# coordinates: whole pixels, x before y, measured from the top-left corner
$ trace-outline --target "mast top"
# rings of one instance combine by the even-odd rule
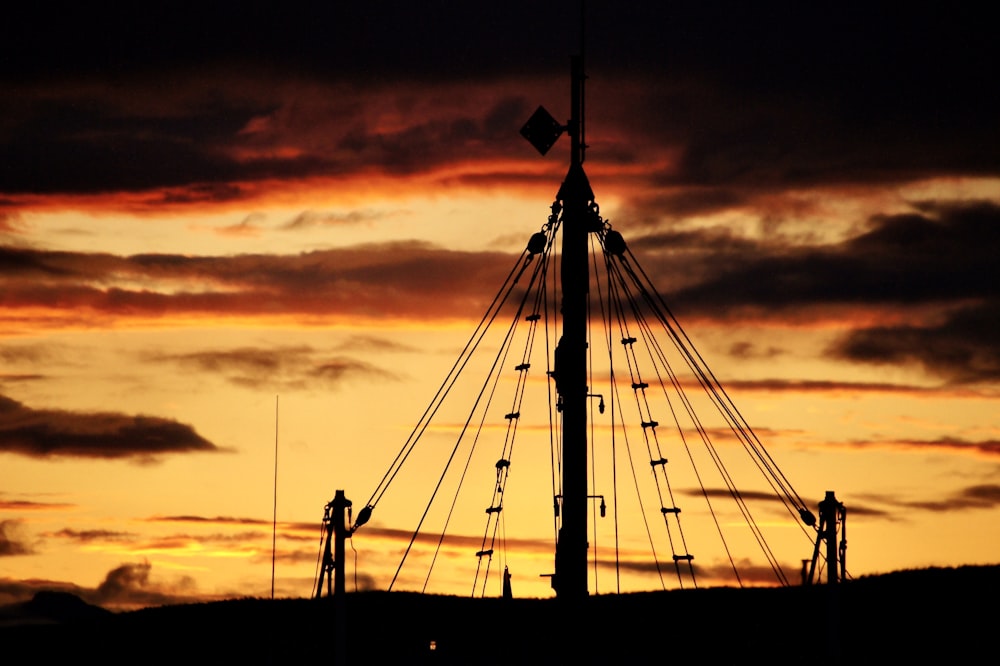
[[[582,55],[571,56],[571,114],[568,123],[564,125],[559,123],[543,106],[539,106],[520,130],[521,135],[530,142],[540,154],[545,155],[565,131],[571,137],[570,165],[583,165],[587,146],[585,139],[585,97],[584,90],[586,77]]]

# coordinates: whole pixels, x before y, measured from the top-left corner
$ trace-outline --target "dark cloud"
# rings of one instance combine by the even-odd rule
[[[70,457],[108,459],[128,459],[144,462],[153,461],[164,454],[196,452],[214,452],[222,450],[197,434],[190,426],[163,418],[98,412],[84,413],[59,410],[37,410],[0,395],[0,452],[16,453],[38,458]]]
[[[923,206],[922,212],[873,219],[870,229],[837,245],[771,248],[759,246],[756,252],[730,252],[725,246],[713,247],[712,237],[702,237],[709,254],[705,260],[714,266],[715,277],[675,293],[672,299],[709,309],[727,308],[747,305],[782,311],[803,306],[865,304],[919,305],[961,299],[996,298],[999,270],[990,250],[1000,241],[1000,207],[987,203],[972,203],[959,206]]]
[[[6,605],[31,600],[38,591],[53,591],[70,593],[83,598],[87,591],[79,586],[68,582],[39,579],[17,580],[6,578],[0,578],[0,605]]]
[[[127,611],[144,607],[188,603],[197,603],[219,600],[221,596],[199,592],[191,577],[182,577],[171,580],[158,580],[152,576],[152,565],[148,562],[122,563],[108,572],[100,584],[93,589],[66,582],[40,579],[20,580],[0,579],[0,605],[30,600],[38,591],[56,591],[70,593],[91,604],[99,605],[109,609]]]
[[[906,324],[865,328],[850,333],[829,350],[830,354],[841,359],[870,364],[917,364],[929,373],[956,384],[991,382],[1000,379],[1000,346],[996,334],[1000,327],[1000,299],[980,305],[967,307],[951,312],[940,323],[920,326]]]
[[[623,219],[627,220],[630,227],[639,227],[657,223],[665,217],[680,219],[696,215],[737,208],[750,203],[748,194],[736,188],[691,186],[680,188],[669,188],[670,183],[666,182],[651,195],[637,195],[627,205]],[[675,238],[682,247],[685,238],[683,232],[671,232],[658,239],[659,244],[666,244]]]
[[[201,601],[207,600],[197,594],[193,580],[187,576],[169,584],[152,581],[151,576],[152,565],[148,562],[123,564],[108,572],[103,580],[95,589],[83,597],[87,600],[105,607],[123,609]]]
[[[305,3],[278,6],[268,2],[241,3],[220,2],[208,7],[185,3],[168,8],[146,7],[120,12],[96,8],[91,12],[68,10],[59,14],[67,23],[52,24],[44,7],[18,9],[19,23],[31,30],[4,30],[4,53],[15,59],[0,70],[8,78],[83,76],[105,71],[119,76],[168,70],[189,71],[195,66],[234,61],[252,71],[290,71],[350,80],[360,83],[391,82],[489,76],[539,60],[539,53],[554,53],[563,60],[577,31],[562,25],[569,21],[575,25],[577,6],[539,6],[520,3],[501,6],[415,6],[406,2],[391,1],[365,5],[333,5]],[[101,27],[116,39],[98,43],[89,37],[84,27]],[[38,39],[50,46],[43,49]]]
[[[694,497],[724,498],[729,499],[732,497],[731,491],[725,488],[708,488],[704,489],[693,489],[680,491],[684,494]],[[759,500],[768,502],[783,503],[782,497],[773,492],[741,490],[739,494],[745,500]]]
[[[184,117],[172,117],[158,113],[121,118],[117,99],[82,98],[72,95],[22,106],[16,134],[5,138],[3,144],[17,168],[3,170],[0,185],[4,191],[28,194],[62,193],[98,193],[118,191],[139,191],[197,184],[180,198],[164,201],[176,204],[211,201],[225,201],[238,198],[240,191],[226,184],[228,179],[236,180],[241,173],[236,164],[213,154],[261,108],[246,109],[234,101],[188,110]],[[55,153],[60,159],[50,159]]]
[[[827,352],[837,358],[866,363],[920,363],[928,372],[959,384],[1000,378],[1000,348],[996,345],[994,333],[1000,323],[1000,265],[995,260],[993,248],[1000,246],[1000,206],[982,201],[962,204],[921,204],[910,214],[875,217],[864,232],[837,244],[776,247],[764,245],[735,247],[715,232],[695,233],[696,240],[682,236],[661,241],[670,250],[662,255],[675,261],[665,270],[703,277],[700,281],[677,289],[667,300],[684,304],[685,312],[717,317],[753,309],[781,318],[856,308],[885,312],[890,307],[899,319],[906,310],[912,314],[909,322],[858,329],[847,334]],[[682,249],[698,244],[702,251],[685,256]],[[670,285],[668,272],[653,281]],[[655,237],[651,244],[653,258],[659,256]],[[744,356],[751,348],[744,346],[733,351]]]
[[[23,534],[23,522],[19,520],[2,520],[0,523],[0,557],[34,554],[34,550],[28,542]]]
[[[617,24],[632,23],[631,40],[610,60],[619,64],[631,60],[632,69],[659,75],[645,92],[651,98],[646,105],[620,105],[638,129],[659,135],[652,139],[684,146],[680,166],[669,175],[671,181],[710,186],[739,183],[756,187],[792,186],[828,182],[884,181],[944,172],[995,173],[998,165],[975,137],[997,137],[987,118],[997,110],[998,96],[982,87],[986,58],[995,60],[997,45],[975,15],[932,9],[908,13],[866,6],[861,20],[853,10],[836,17],[819,9],[757,6],[735,11],[728,5],[724,11],[692,6],[691,10],[666,7],[647,11],[660,15],[639,25],[633,12],[620,11]]]
[[[528,155],[515,133],[536,103],[549,104],[558,117],[565,113],[568,54],[578,51],[579,5],[568,1],[559,3],[511,2],[487,6],[421,5],[400,2],[273,9],[268,3],[167,10],[144,6],[128,12],[60,9],[57,25],[45,8],[21,8],[0,33],[0,80],[10,91],[0,103],[0,140],[6,160],[0,172],[0,191],[9,193],[138,191],[181,188],[160,202],[223,201],[245,196],[244,184],[260,180],[377,171],[402,174],[472,160],[480,162]],[[734,185],[770,188],[821,182],[895,181],[939,174],[996,174],[999,98],[989,85],[999,47],[983,15],[951,6],[901,12],[866,6],[863,12],[760,6],[745,10],[645,3],[624,9],[619,2],[588,2],[591,150],[608,164],[664,163],[647,158],[667,151],[677,156],[663,172],[635,178],[706,188]],[[400,119],[388,126],[378,121],[387,110]],[[92,34],[112,34],[115,39],[93,40]]]

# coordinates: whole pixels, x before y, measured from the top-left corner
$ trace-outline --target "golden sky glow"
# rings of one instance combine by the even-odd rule
[[[293,40],[259,16],[232,33],[224,16],[206,16],[202,34],[228,33],[232,42],[195,38],[188,53],[164,57],[171,19],[137,43],[127,18],[102,16],[131,36],[112,49],[62,33],[5,39],[0,93],[0,446],[0,604],[25,598],[41,587],[59,587],[114,608],[270,593],[275,437],[278,441],[277,595],[309,596],[315,578],[323,506],[342,488],[358,510],[367,501],[532,234],[544,226],[566,166],[566,138],[542,159],[517,133],[539,103],[561,119],[568,110],[568,61],[576,30],[547,8],[534,18],[560,25],[547,44],[509,9],[456,10],[441,18],[401,8],[387,17],[364,9],[331,9],[311,18],[275,9]],[[975,68],[994,61],[995,41],[937,18],[937,40],[907,41],[931,28],[920,18],[872,16],[849,28],[788,15],[779,32],[770,18],[732,20],[652,7],[624,17],[595,2],[593,52],[588,52],[587,172],[603,217],[619,230],[720,381],[796,489],[813,507],[832,488],[849,510],[848,568],[855,576],[909,567],[995,563],[1000,535],[1000,349],[997,345],[1000,191],[995,98],[985,99]],[[498,564],[509,564],[517,596],[548,596],[552,566],[552,496],[544,377],[530,380],[502,523],[506,547],[493,564],[487,594],[499,594]],[[466,416],[460,410],[442,414],[349,552],[348,581],[383,589],[392,578],[441,464]],[[478,449],[427,590],[471,593],[497,452]],[[621,589],[674,587],[677,579],[659,575],[622,468],[618,471]],[[812,546],[780,506],[761,499],[758,519],[791,578]],[[591,536],[591,592],[616,589],[611,512]],[[595,416],[594,493],[610,495],[610,416]],[[432,529],[417,540],[397,585],[421,590],[437,538]],[[721,554],[705,546],[695,557],[703,584],[732,584]],[[691,505],[683,520],[692,544],[712,536],[711,516]],[[759,563],[740,553],[747,584],[767,584]],[[690,498],[696,483],[677,472],[676,495]],[[719,506],[726,529],[741,517]],[[485,429],[503,440],[503,419]],[[591,390],[612,394],[606,375]],[[961,33],[963,49],[945,48]],[[767,490],[752,480],[747,495]]]

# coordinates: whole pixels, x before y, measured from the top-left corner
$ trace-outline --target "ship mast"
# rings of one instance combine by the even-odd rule
[[[500,312],[534,256],[548,252],[556,231],[561,227],[560,294],[561,332],[549,374],[555,385],[561,431],[558,445],[562,479],[554,499],[557,536],[551,585],[557,597],[572,602],[588,597],[588,511],[590,499],[601,497],[601,516],[605,509],[603,497],[588,494],[588,424],[591,398],[602,396],[591,393],[588,345],[590,233],[597,233],[605,255],[624,267],[619,275],[627,292],[633,287],[648,297],[652,288],[644,272],[637,276],[630,266],[634,259],[620,236],[602,218],[583,165],[585,160],[585,72],[583,55],[571,57],[571,113],[567,124],[562,124],[540,106],[521,129],[521,134],[544,156],[565,131],[571,138],[569,168],[557,193],[544,232],[535,233],[491,306],[490,315],[484,318],[367,503],[345,535],[350,535],[365,523],[411,453],[496,315]],[[816,518],[788,482],[714,376],[659,296],[643,301],[656,315],[706,394],[790,513],[801,518],[806,526],[815,527]],[[779,581],[787,584],[779,563],[767,546],[746,504],[715,454],[707,432],[694,414],[690,414],[727,486]],[[465,433],[464,427],[390,584],[392,590]],[[501,499],[506,477],[500,474],[510,463],[505,442],[505,455],[497,463],[497,484],[487,514],[492,522],[503,507]],[[694,581],[693,557],[682,536],[679,550],[671,540],[672,560],[680,578],[680,561],[688,564]],[[669,535],[671,519],[679,529],[680,506],[662,504],[660,510]],[[491,539],[489,522],[477,558],[492,557],[497,522]],[[657,444],[649,463],[666,480],[665,459]],[[661,359],[664,368],[686,405],[687,400],[669,363]],[[837,567],[836,547],[828,546],[828,566]],[[532,273],[532,283],[544,284],[544,269]],[[645,391],[649,384],[633,377],[632,389]],[[629,307],[638,320],[643,316],[629,295]],[[659,424],[651,418],[640,422],[644,431]],[[623,346],[637,341],[623,330]],[[508,422],[521,416],[516,408],[505,416]],[[537,322],[541,315],[535,311],[524,320]],[[521,374],[531,366],[525,362],[514,369]],[[469,420],[481,406],[477,397]],[[316,594],[321,594],[322,576]],[[603,397],[598,409],[603,413]]]
[[[562,336],[556,349],[555,376],[562,412],[562,449],[563,453],[561,523],[556,547],[555,568],[552,585],[558,597],[573,599],[586,597],[588,593],[587,558],[588,543],[587,508],[588,497],[587,486],[587,304],[589,285],[588,234],[600,228],[593,193],[583,167],[585,153],[583,107],[584,74],[582,56],[574,56],[572,60],[571,95],[571,117],[567,129],[571,140],[570,167],[557,195],[557,203],[562,205],[562,256],[561,279],[562,307]]]

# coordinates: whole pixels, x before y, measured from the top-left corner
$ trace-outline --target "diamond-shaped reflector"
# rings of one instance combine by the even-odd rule
[[[561,135],[564,129],[551,115],[544,107],[540,106],[538,108],[521,129],[520,133],[544,156]]]

